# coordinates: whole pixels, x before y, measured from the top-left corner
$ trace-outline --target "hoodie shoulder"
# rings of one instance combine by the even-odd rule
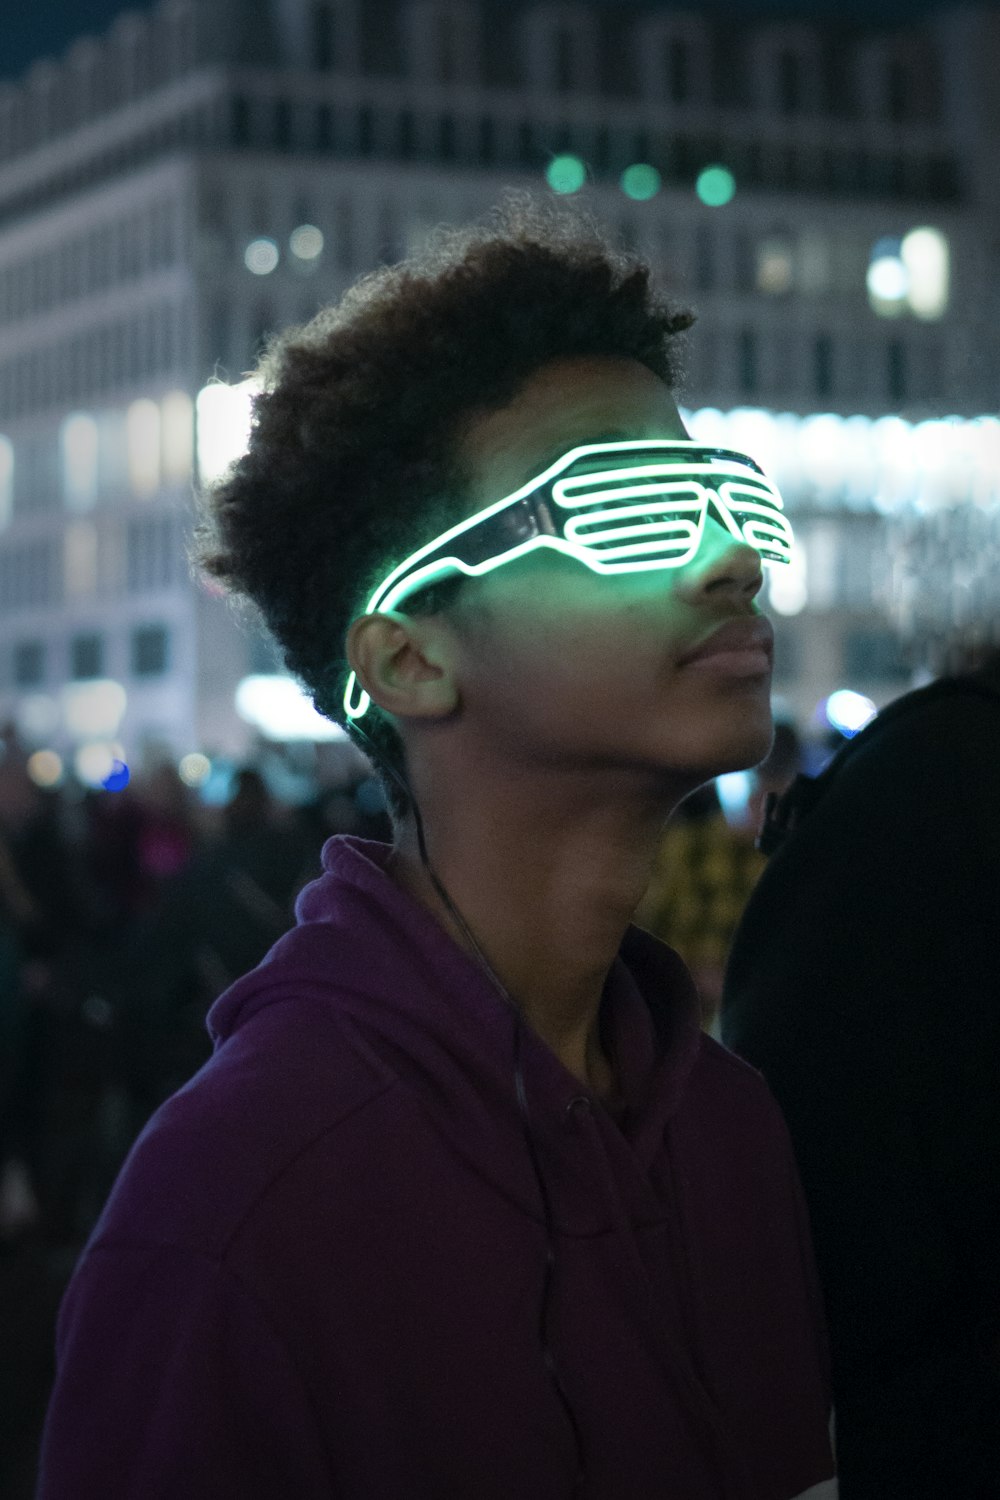
[[[94,1243],[123,1240],[178,1246],[221,1259],[231,1238],[270,1186],[305,1150],[397,1086],[397,1077],[366,1045],[348,1020],[319,995],[283,985],[257,1000],[259,1008],[217,1048],[211,1059],[153,1114],[131,1149],[93,1234]]]

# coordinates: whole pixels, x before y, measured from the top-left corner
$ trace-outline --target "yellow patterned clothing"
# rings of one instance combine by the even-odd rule
[[[704,817],[668,822],[659,846],[650,883],[633,920],[676,950],[692,970],[724,968],[735,929],[748,899],[767,861],[754,847],[755,829],[730,827],[721,811]]]

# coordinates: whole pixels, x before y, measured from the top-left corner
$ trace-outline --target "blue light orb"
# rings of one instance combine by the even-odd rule
[[[828,697],[825,704],[825,715],[828,723],[846,738],[852,738],[864,728],[877,714],[877,709],[874,703],[864,695],[848,690],[838,690]]]
[[[112,763],[112,769],[108,776],[100,783],[103,789],[109,792],[121,792],[130,784],[130,773],[127,765],[119,759],[114,759]]]

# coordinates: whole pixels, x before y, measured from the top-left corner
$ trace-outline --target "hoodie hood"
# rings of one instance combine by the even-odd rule
[[[483,969],[412,895],[397,885],[386,870],[393,846],[349,836],[334,836],[322,848],[322,875],[303,889],[296,902],[296,926],[280,939],[262,962],[216,999],[207,1020],[216,1051],[269,1006],[310,1001],[336,1009],[359,1048],[416,1090],[445,1133],[481,1172],[491,1163],[513,1162],[515,1179],[503,1185],[534,1210],[538,1194],[524,1146],[524,1124],[514,1083],[518,1048],[532,1128],[553,1166],[560,1155],[568,1172],[580,1155],[566,1150],[567,1121],[607,1114],[596,1097],[576,1079],[496,988]],[[680,957],[649,934],[630,925],[607,978],[599,1023],[618,1077],[622,1106],[617,1113],[619,1130],[644,1175],[661,1149],[665,1130],[681,1102],[702,1043],[697,992]]]

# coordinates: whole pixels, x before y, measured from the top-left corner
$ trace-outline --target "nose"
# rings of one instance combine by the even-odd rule
[[[763,571],[760,554],[748,543],[734,537],[723,527],[709,519],[706,524],[698,552],[689,564],[680,570],[679,590],[691,601],[729,597],[750,602],[763,587]]]

